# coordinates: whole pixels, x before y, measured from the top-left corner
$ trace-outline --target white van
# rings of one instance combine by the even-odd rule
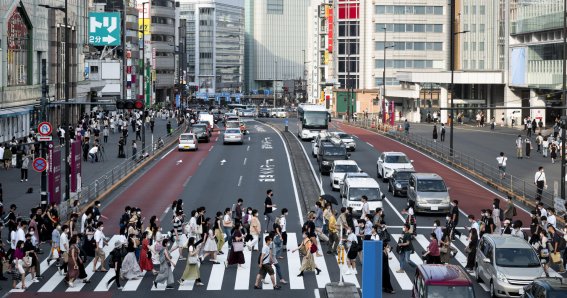
[[[212,132],[214,125],[214,116],[211,114],[205,112],[201,112],[200,111],[198,120],[201,121],[206,121],[209,123],[209,127]]]
[[[368,177],[369,178],[357,177],[346,177],[340,189],[340,194],[342,201],[342,205],[345,207],[352,207],[354,213],[359,214],[361,213],[362,205],[361,198],[363,195],[367,196],[370,210],[374,210],[377,208],[382,208],[383,206],[382,202],[385,196],[381,191],[378,183],[375,179]]]

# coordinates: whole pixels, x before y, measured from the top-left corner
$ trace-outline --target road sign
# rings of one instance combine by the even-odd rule
[[[121,43],[121,16],[119,12],[89,12],[89,44],[96,46],[119,46]]]
[[[38,135],[37,140],[40,142],[52,141],[52,136],[39,136]]]
[[[42,172],[46,170],[47,168],[47,161],[43,158],[35,158],[33,161],[32,165],[34,170],[38,172]]]
[[[50,123],[48,122],[41,122],[38,126],[38,133],[42,136],[50,136],[52,132],[52,127]]]

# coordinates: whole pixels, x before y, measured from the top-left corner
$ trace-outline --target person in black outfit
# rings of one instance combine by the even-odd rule
[[[115,243],[115,247],[113,251],[112,251],[110,255],[113,265],[115,272],[115,276],[112,277],[107,283],[107,288],[109,288],[113,281],[116,281],[117,286],[119,290],[122,290],[122,286],[120,284],[120,276],[121,266],[123,258],[122,253],[122,249],[123,243],[119,240],[118,239]]]
[[[265,211],[264,213],[266,221],[266,233],[273,231],[273,225],[275,221],[275,219],[273,213],[273,207],[277,206],[272,202],[273,192],[270,188],[267,191],[267,196],[264,203],[265,205]]]
[[[121,137],[118,143],[119,147],[118,154],[118,158],[125,158],[124,145],[125,147],[125,141],[124,137]]]
[[[467,247],[468,252],[467,259],[467,263],[465,267],[465,269],[469,271],[473,271],[474,270],[475,258],[477,249],[477,245],[479,240],[477,230],[475,229],[471,229],[471,234],[469,243]]]
[[[384,292],[391,294],[395,294],[391,281],[390,273],[389,258],[389,253],[391,249],[392,248],[388,245],[386,243],[383,247],[383,256],[382,277],[382,287]]]
[[[451,236],[454,240],[455,234],[459,236],[461,236],[461,232],[456,229],[457,226],[459,222],[459,215],[458,200],[454,200],[451,205],[450,217],[451,229]]]
[[[13,231],[17,229],[17,222],[16,224],[17,218],[15,212],[17,208],[15,204],[13,204],[10,206],[10,210],[4,221],[7,222],[7,227],[8,225],[9,232]]]

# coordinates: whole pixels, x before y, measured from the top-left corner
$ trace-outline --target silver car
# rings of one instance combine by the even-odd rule
[[[443,178],[436,174],[432,173],[412,173],[409,179],[407,194],[408,200],[412,200],[416,203],[414,209],[416,213],[420,212],[435,213],[448,213],[450,210],[450,201],[449,190],[446,186]]]
[[[532,246],[522,238],[510,235],[484,234],[477,249],[475,261],[475,274],[478,281],[481,281],[490,287],[491,297],[517,297],[523,287],[529,284],[535,279],[539,277],[546,276],[540,262],[538,255]],[[550,274],[554,273],[550,268]]]
[[[236,143],[243,144],[243,136],[240,129],[238,128],[227,128],[224,133],[223,138],[223,142],[224,144],[231,143]]]

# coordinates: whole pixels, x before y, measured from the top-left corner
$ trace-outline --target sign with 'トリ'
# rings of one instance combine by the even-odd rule
[[[119,46],[121,43],[121,16],[119,12],[90,12],[88,25],[89,29],[89,44],[96,46]]]

